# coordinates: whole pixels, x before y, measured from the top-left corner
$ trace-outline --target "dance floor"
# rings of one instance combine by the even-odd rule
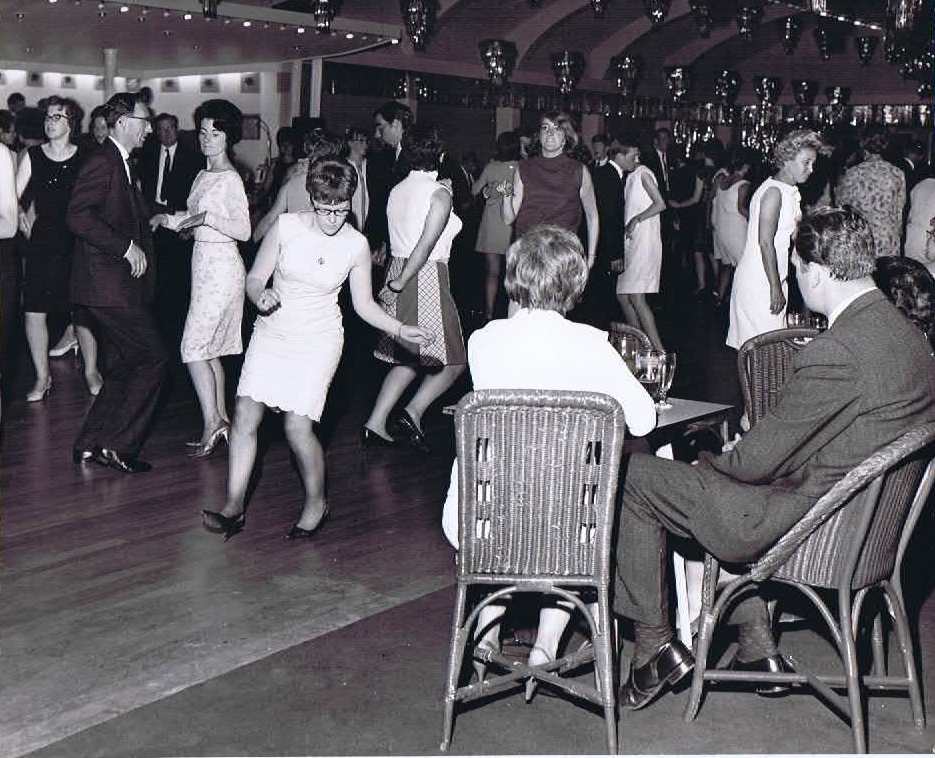
[[[454,580],[453,554],[440,532],[440,510],[452,455],[451,419],[436,413],[425,424],[434,452],[426,457],[410,450],[363,451],[356,435],[381,378],[365,353],[350,346],[323,423],[332,518],[313,541],[296,544],[281,539],[297,515],[302,493],[275,415],[263,428],[262,461],[244,532],[227,543],[200,528],[199,510],[222,503],[226,473],[226,452],[201,461],[186,458],[183,444],[200,429],[197,408],[180,366],[143,454],[156,468],[146,475],[128,476],[92,465],[76,466],[69,461],[72,439],[89,402],[79,371],[69,358],[53,362],[54,391],[44,403],[26,404],[23,397],[33,377],[23,355],[5,389],[0,480],[3,510],[0,709],[0,755],[94,756],[400,754],[436,754],[441,732],[441,700]],[[621,717],[621,751],[629,753],[846,752],[851,746],[848,728],[810,696],[798,695],[771,701],[734,692],[709,697],[695,725],[680,723],[685,692],[666,696],[647,710]],[[456,723],[453,753],[595,753],[603,750],[600,716],[562,700],[540,696],[528,707],[515,695],[465,709]],[[679,395],[736,403],[731,354],[720,347],[719,324],[686,312],[683,329],[673,341],[680,351]],[[889,697],[872,699],[870,749],[883,752],[929,752],[935,733],[912,730],[907,701]],[[930,714],[935,686],[935,611],[930,564],[914,552],[911,595],[922,616],[920,648]],[[824,642],[807,630],[788,637],[804,659],[832,660]],[[466,390],[462,384],[445,401]]]

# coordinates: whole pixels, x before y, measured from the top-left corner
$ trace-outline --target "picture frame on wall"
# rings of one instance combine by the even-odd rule
[[[244,114],[242,122],[242,140],[259,140],[261,135],[261,120],[259,114]]]
[[[101,92],[104,88],[104,77],[96,77],[94,84],[94,89]]]
[[[246,94],[260,94],[260,78],[258,73],[245,73],[241,74],[240,89],[241,93]]]
[[[4,85],[7,83],[5,73],[2,71],[0,71],[0,86]]]
[[[172,78],[163,78],[160,83],[160,91],[166,93],[177,93],[180,91],[178,79]]]
[[[44,76],[42,72],[30,71],[27,72],[26,85],[30,87],[42,87],[44,83]]]
[[[211,76],[202,76],[200,80],[200,93],[220,93],[219,81],[217,77]]]
[[[141,80],[138,77],[126,78],[126,87],[127,91],[134,92],[138,92],[141,87]]]
[[[62,75],[60,85],[62,89],[76,89],[76,81],[74,76],[65,74],[67,75]]]

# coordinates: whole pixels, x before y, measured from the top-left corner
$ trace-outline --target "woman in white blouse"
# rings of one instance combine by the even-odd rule
[[[581,296],[587,281],[588,271],[581,242],[575,234],[556,226],[537,226],[515,241],[507,251],[505,285],[508,296],[521,307],[511,318],[493,321],[473,334],[468,343],[468,362],[475,389],[538,389],[591,391],[610,395],[621,403],[630,435],[643,436],[656,426],[654,402],[608,341],[606,332],[564,318]],[[554,660],[560,639],[571,615],[563,605],[547,605],[541,610],[537,638],[528,658],[531,666]],[[499,620],[506,606],[491,604],[480,613],[477,626],[481,637],[477,644],[499,650]],[[452,546],[458,547],[458,502],[457,469],[455,464],[443,512],[443,529]],[[479,679],[484,677],[483,666],[475,664]]]

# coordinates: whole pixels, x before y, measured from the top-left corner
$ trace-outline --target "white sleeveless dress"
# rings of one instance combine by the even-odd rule
[[[739,191],[742,185],[750,183],[742,179],[724,190],[716,187],[712,211],[712,224],[714,231],[714,255],[718,260],[735,267],[740,263],[745,247],[748,221],[737,209]]]
[[[751,197],[745,249],[734,276],[730,302],[730,324],[726,341],[727,345],[736,349],[749,339],[760,334],[785,327],[785,308],[778,314],[770,313],[770,290],[759,247],[759,230],[760,206],[763,195],[771,188],[777,188],[781,195],[781,207],[774,241],[779,277],[784,295],[788,298],[788,274],[790,251],[794,233],[801,217],[799,188],[768,177]]]
[[[624,247],[625,269],[617,278],[616,293],[622,294],[658,293],[662,260],[661,221],[661,213],[640,222],[632,236],[625,238]],[[642,177],[646,176],[655,184],[656,180],[651,170],[645,166],[640,165],[627,176],[624,193],[625,213],[625,223],[652,205],[652,199],[643,186]]]
[[[267,316],[258,315],[246,354],[237,393],[277,410],[286,411],[320,420],[330,384],[339,363],[343,347],[343,328],[338,296],[342,285],[349,275],[355,257],[362,248],[370,252],[366,238],[346,223],[335,236],[329,236],[305,223],[311,212],[282,215],[276,221],[279,227],[280,251],[272,286],[280,296],[282,306]]]

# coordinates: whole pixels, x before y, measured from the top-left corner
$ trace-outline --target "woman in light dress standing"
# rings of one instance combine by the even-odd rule
[[[777,143],[772,152],[772,160],[778,171],[773,177],[766,179],[754,193],[750,202],[748,227],[744,251],[735,273],[730,303],[730,323],[726,344],[737,350],[749,339],[760,334],[786,327],[785,317],[788,293],[788,271],[791,243],[801,217],[800,197],[797,185],[809,178],[822,143],[820,136],[811,130],[795,130]]]
[[[343,348],[343,325],[337,297],[345,280],[349,279],[354,309],[363,320],[398,340],[417,345],[427,344],[434,338],[430,330],[406,325],[384,313],[372,298],[370,249],[366,238],[346,223],[359,175],[349,162],[334,155],[316,160],[309,168],[307,183],[312,210],[280,215],[266,235],[246,282],[247,295],[259,310],[237,391],[237,402],[230,444],[228,490],[222,511],[203,510],[203,525],[210,531],[223,533],[227,540],[245,526],[245,495],[256,458],[258,429],[267,408],[285,413],[284,425],[288,442],[295,456],[305,493],[301,516],[286,536],[290,539],[310,538],[329,514],[324,491],[324,454],[313,428],[321,416],[331,381],[338,366]]]
[[[612,158],[627,175],[624,191],[625,216],[624,271],[618,275],[616,291],[626,323],[645,332],[657,350],[664,350],[651,308],[646,301],[645,294],[658,293],[662,263],[661,214],[666,207],[652,170],[640,163],[639,148],[634,141],[621,140],[619,150],[611,148]]]
[[[207,160],[207,168],[198,174],[189,195],[187,212],[155,215],[149,222],[154,230],[160,226],[173,230],[194,229],[191,299],[181,342],[181,356],[191,376],[203,415],[203,430],[200,439],[190,444],[192,457],[205,457],[211,454],[221,440],[228,438],[230,427],[225,398],[225,373],[220,357],[242,353],[241,323],[243,311],[245,270],[237,242],[250,239],[250,225],[247,199],[242,181],[229,157],[229,152],[240,139],[242,131],[242,114],[238,108],[227,100],[207,100],[196,109],[195,116],[200,147]]]
[[[752,167],[753,160],[746,150],[739,150],[732,155],[728,164],[728,173],[715,186],[715,192],[711,210],[714,244],[714,258],[719,261],[718,283],[714,295],[715,303],[719,306],[725,297],[730,284],[733,272],[741,260],[746,242],[751,184],[747,177]]]
[[[519,133],[512,131],[506,131],[497,136],[495,158],[488,162],[472,187],[472,195],[483,195],[485,203],[474,250],[483,255],[485,263],[485,321],[493,320],[502,276],[504,256],[510,243],[512,228],[503,221],[501,209],[503,195],[496,187],[502,187],[511,181],[519,159],[520,147]]]

